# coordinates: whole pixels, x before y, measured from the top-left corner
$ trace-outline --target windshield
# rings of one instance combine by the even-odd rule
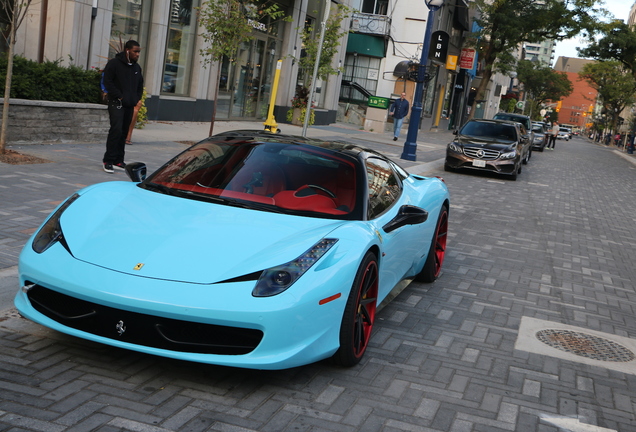
[[[491,138],[499,140],[512,141],[516,141],[517,139],[516,128],[511,124],[507,124],[471,121],[464,125],[460,132],[461,135],[469,135],[475,137]]]
[[[526,129],[530,129],[531,127],[529,118],[524,116],[517,116],[510,114],[503,113],[499,113],[494,116],[494,119],[505,120],[517,122],[523,124]]]
[[[224,139],[204,141],[190,148],[173,159],[140,185],[144,188],[165,194],[258,210],[343,219],[355,219],[360,212],[356,207],[356,164],[352,158],[316,146],[292,143],[255,141],[242,139],[224,138]]]

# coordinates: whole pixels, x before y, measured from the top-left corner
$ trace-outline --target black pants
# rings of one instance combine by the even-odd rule
[[[103,158],[103,163],[108,164],[116,164],[124,161],[125,151],[125,142],[134,112],[134,107],[125,107],[121,106],[120,101],[109,101],[108,107],[110,122],[110,127],[106,144],[106,151]]]
[[[551,134],[549,137],[549,139],[548,143],[546,147],[549,148],[555,148],[556,136]]]

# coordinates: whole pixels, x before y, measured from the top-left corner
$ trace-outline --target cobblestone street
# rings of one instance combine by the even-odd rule
[[[558,141],[555,151],[534,152],[516,181],[479,173],[443,172],[441,161],[450,133],[421,137],[417,162],[401,163],[399,146],[391,145],[390,137],[324,128],[320,136],[357,141],[388,154],[410,171],[443,176],[451,192],[448,250],[441,277],[431,285],[413,283],[378,314],[370,347],[360,365],[345,370],[326,361],[285,371],[255,371],[181,362],[108,347],[58,333],[20,318],[11,303],[17,287],[17,253],[54,205],[82,186],[115,178],[103,172],[99,163],[104,145],[22,146],[20,150],[54,161],[49,164],[13,166],[0,165],[0,431],[203,431],[386,432],[409,431],[435,432],[560,431],[587,432],[636,431],[636,186],[635,159],[578,137],[568,142]],[[146,160],[151,171],[184,147],[183,143],[147,141],[127,147],[128,160]],[[128,180],[122,172],[115,179]]]

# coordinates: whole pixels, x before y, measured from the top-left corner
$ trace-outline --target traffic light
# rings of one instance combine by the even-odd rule
[[[562,106],[562,101],[558,101],[556,105],[555,111],[558,112],[559,112]]]

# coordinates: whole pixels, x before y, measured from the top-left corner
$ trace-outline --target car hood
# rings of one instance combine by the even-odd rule
[[[458,135],[456,142],[462,145],[477,147],[481,147],[485,149],[490,149],[500,151],[508,150],[512,148],[517,141],[513,141],[488,137],[489,138],[484,138],[466,135]]]
[[[136,276],[197,283],[213,283],[259,271],[295,259],[338,226],[347,222],[287,215],[240,208],[170,196],[142,189],[132,182],[109,182],[89,188],[63,213],[60,221],[65,239],[73,256],[79,260],[116,271]]]

